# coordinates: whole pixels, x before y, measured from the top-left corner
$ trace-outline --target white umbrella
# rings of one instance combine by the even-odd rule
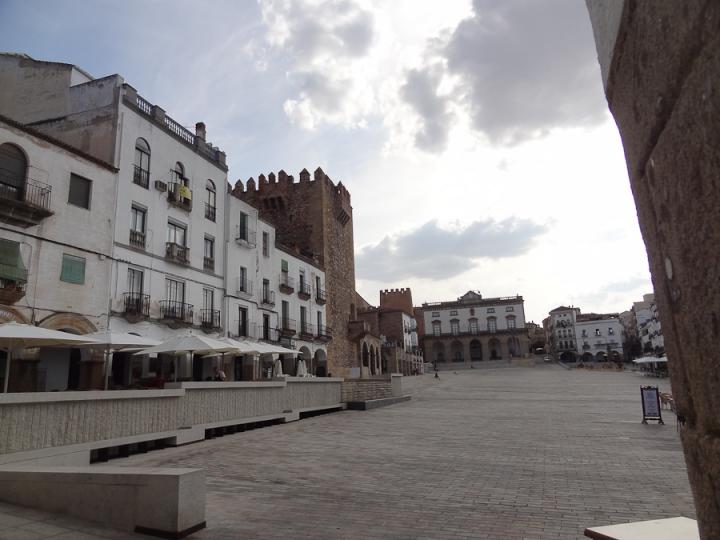
[[[133,334],[114,332],[107,330],[86,335],[97,341],[97,345],[94,343],[86,346],[92,349],[98,345],[103,345],[106,350],[104,368],[104,388],[107,389],[108,381],[108,376],[107,372],[108,368],[108,359],[110,351],[129,349],[141,349],[157,345],[161,343],[160,341],[139,336]]]
[[[275,362],[274,364],[273,375],[275,377],[279,377],[283,375],[282,362],[282,361],[279,357]]]
[[[10,365],[13,349],[50,346],[56,347],[69,346],[77,346],[81,344],[94,343],[94,339],[64,332],[37,327],[33,325],[11,322],[0,325],[0,349],[5,350],[7,354],[4,382],[4,392],[6,393],[8,388]]]
[[[195,335],[189,335],[177,338],[172,338],[163,342],[158,345],[140,351],[135,353],[136,355],[145,354],[152,354],[167,353],[171,354],[190,353],[191,355],[196,353],[201,354],[229,352],[236,350],[234,346],[220,340],[203,336]],[[175,370],[175,379],[177,379],[177,370]]]
[[[306,377],[307,375],[307,368],[305,362],[305,360],[301,359],[298,360],[297,369],[297,377]]]

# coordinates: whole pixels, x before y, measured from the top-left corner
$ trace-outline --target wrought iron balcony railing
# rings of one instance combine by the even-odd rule
[[[245,277],[239,276],[237,282],[238,280],[237,287],[237,292],[238,296],[248,297],[252,296],[253,292],[253,282]]]
[[[263,292],[261,300],[262,303],[270,306],[274,306],[275,304],[275,292],[273,291],[263,290]]]
[[[256,247],[256,231],[253,230],[247,225],[243,227],[238,225],[236,229],[236,243],[245,247]]]
[[[172,242],[166,242],[166,258],[174,262],[182,264],[189,264],[189,248]]]
[[[280,322],[280,326],[278,329],[282,336],[291,336],[296,334],[297,328],[296,320],[287,318],[283,318]]]
[[[311,290],[310,285],[306,282],[300,280],[298,290],[298,296],[302,299],[306,300],[310,299],[311,295]]]
[[[175,320],[189,324],[193,324],[193,305],[182,302],[166,300],[160,302],[160,308],[161,318],[164,319]]]
[[[294,292],[294,279],[285,272],[281,272],[279,276],[279,287],[280,291],[286,294],[290,294]]]
[[[316,288],[316,294],[315,299],[316,303],[320,305],[324,305],[326,302],[326,291],[323,289],[318,288],[317,290]]]
[[[150,296],[146,294],[130,292],[124,294],[124,314],[149,317],[150,307]]]
[[[220,328],[220,310],[208,309],[201,309],[200,312],[200,322],[202,327],[208,329],[213,329]]]
[[[136,247],[141,249],[145,249],[146,241],[146,236],[144,232],[131,229],[129,233],[129,242],[131,246]]]
[[[142,169],[139,165],[134,165],[133,176],[133,183],[142,187],[148,190],[149,184],[149,178],[150,180],[149,170]]]

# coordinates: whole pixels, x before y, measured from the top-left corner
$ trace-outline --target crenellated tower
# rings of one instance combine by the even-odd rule
[[[275,227],[278,241],[288,246],[298,247],[301,253],[316,257],[325,270],[328,302],[326,308],[327,325],[332,328],[333,338],[328,347],[329,372],[336,376],[350,376],[350,368],[359,366],[356,344],[348,336],[348,324],[354,316],[355,306],[355,277],[352,211],[350,195],[341,182],[335,183],[318,167],[312,176],[305,168],[300,172],[298,181],[281,169],[277,174],[259,175],[257,181],[251,177],[244,185],[239,180],[232,191],[235,196],[259,209],[261,218],[271,222]]]

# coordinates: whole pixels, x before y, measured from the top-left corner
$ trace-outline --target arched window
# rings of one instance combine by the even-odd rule
[[[506,318],[507,328],[510,329],[515,329],[516,327],[516,320],[515,316],[507,316]]]
[[[24,152],[18,147],[11,144],[2,144],[0,147],[0,198],[19,200],[23,200],[24,196],[27,174],[27,162]]]
[[[434,321],[432,321],[432,327],[433,335],[436,336],[440,336],[441,334],[441,322],[438,320]]]
[[[457,319],[453,319],[450,321],[451,329],[451,334],[454,335],[459,335],[459,320]]]
[[[473,317],[468,320],[468,326],[469,332],[473,335],[477,335],[478,333],[478,321],[477,319]]]
[[[215,185],[212,180],[208,179],[206,185],[206,194],[205,213],[205,217],[213,222],[216,221],[216,190]]]
[[[135,155],[133,179],[134,183],[145,188],[149,188],[150,154],[150,148],[146,140],[142,138],[138,138],[136,141],[135,150]]]
[[[188,185],[188,180],[185,175],[185,169],[184,165],[180,162],[176,162],[175,168],[173,172],[173,181],[179,184]]]

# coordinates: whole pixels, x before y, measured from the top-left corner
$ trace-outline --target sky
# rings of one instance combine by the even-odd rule
[[[203,2],[184,0],[63,0],[0,0],[0,51],[24,52],[35,58],[76,64],[97,78],[119,72],[144,98],[163,107],[170,116],[192,129],[196,121],[205,121],[209,140],[227,153],[230,183],[283,169],[297,178],[300,170],[321,167],[335,182],[342,181],[352,195],[358,292],[377,305],[381,288],[411,287],[415,304],[454,299],[472,289],[487,297],[523,295],[528,320],[541,321],[554,306],[575,304],[585,312],[621,312],[652,291],[645,248],[639,229],[620,138],[605,99],[589,19],[581,0],[242,0]]]

